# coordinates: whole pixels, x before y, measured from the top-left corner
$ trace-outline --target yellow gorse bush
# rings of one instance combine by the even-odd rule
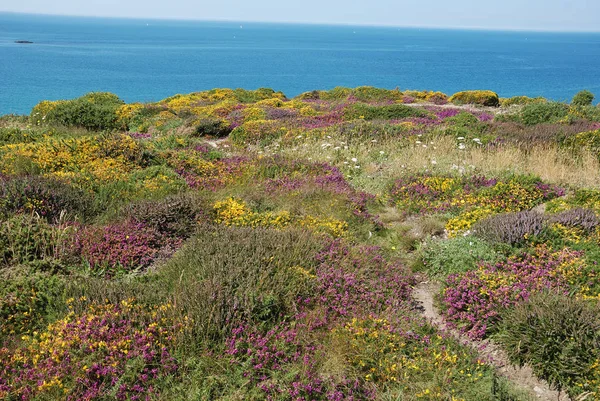
[[[347,231],[349,225],[345,222],[331,218],[321,218],[309,215],[303,216],[293,216],[289,211],[267,212],[253,212],[243,201],[239,201],[233,198],[229,198],[225,200],[216,202],[213,206],[216,215],[215,222],[228,226],[253,227],[261,227],[279,229],[283,229],[289,226],[294,226],[303,227],[314,231],[327,233],[335,237],[342,237]]]

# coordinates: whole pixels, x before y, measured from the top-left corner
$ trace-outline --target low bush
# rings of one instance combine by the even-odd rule
[[[288,130],[277,121],[273,120],[254,120],[246,122],[240,126],[236,127],[230,134],[230,138],[233,143],[237,145],[252,144],[260,144],[265,145],[281,137],[286,134]]]
[[[156,274],[164,278],[165,285],[173,286],[175,304],[181,308],[183,313],[191,318],[194,343],[200,347],[205,340],[223,339],[232,329],[244,324],[273,324],[284,316],[296,313],[298,300],[311,294],[314,290],[314,284],[311,278],[314,273],[314,256],[323,246],[319,239],[309,234],[294,230],[278,231],[269,229],[228,227],[219,226],[214,228],[204,227]]]
[[[72,218],[89,219],[95,215],[95,209],[93,205],[93,197],[89,194],[66,183],[58,180],[37,176],[27,176],[8,179],[0,179],[0,216],[16,213],[35,214],[51,222],[56,222],[63,215]]]
[[[445,119],[444,121],[458,127],[467,128],[476,128],[480,122],[478,118],[472,114],[467,112],[461,112],[456,115]]]
[[[45,329],[23,337],[19,349],[0,348],[0,397],[4,399],[37,400],[71,399],[76,400],[138,400],[158,397],[157,385],[168,376],[172,376],[178,371],[178,363],[173,354],[174,343],[185,328],[184,322],[175,322],[167,316],[172,305],[165,304],[152,306],[140,305],[130,298],[115,304],[102,303],[89,305],[83,313],[70,313],[51,324]]]
[[[175,238],[168,238],[164,236],[156,229],[141,223],[126,221],[125,222],[103,226],[93,226],[82,228],[76,232],[71,251],[72,256],[78,259],[89,269],[92,274],[111,277],[116,274],[142,270],[148,267],[159,256],[162,249],[177,245],[179,241]]]
[[[448,276],[441,301],[447,320],[456,325],[470,336],[476,338],[482,338],[497,330],[498,322],[502,319],[501,310],[515,306],[527,300],[532,294],[549,289],[567,292],[573,278],[581,277],[585,264],[581,253],[566,249],[554,251],[546,246],[540,246],[529,252],[523,252],[493,265],[487,264],[480,264],[477,269]]]
[[[64,287],[64,280],[57,276],[28,272],[24,274],[9,279],[0,275],[0,322],[0,343],[9,336],[14,335],[27,334],[36,329],[42,328],[56,310],[60,308],[62,291]]]
[[[202,200],[189,194],[181,194],[172,196],[159,200],[147,200],[131,204],[126,207],[124,213],[136,222],[144,224],[152,228],[165,235],[186,238],[192,235],[198,222],[207,206],[202,204]]]
[[[465,237],[461,236],[445,240],[435,240],[425,243],[421,250],[421,255],[425,267],[429,275],[436,277],[444,277],[449,274],[465,272],[476,268],[480,262],[495,263],[499,258],[494,249],[491,245],[481,239],[469,236]]]
[[[64,252],[68,242],[71,238],[72,230],[68,227],[58,227],[50,226],[48,223],[36,216],[28,215],[17,215],[5,221],[0,221],[0,268],[3,265],[12,265],[50,258],[60,258]]]
[[[574,95],[574,96],[571,102],[571,105],[576,106],[591,106],[595,96],[593,93],[587,90],[583,90]]]
[[[600,310],[600,305],[551,292],[543,292],[532,296],[525,302],[505,311],[502,315],[502,321],[497,339],[504,346],[512,362],[521,366],[527,364],[532,367],[535,374],[557,388],[568,392],[574,400],[579,394],[588,393],[588,396],[581,399],[596,399],[600,394],[600,388],[597,381],[600,376]]]
[[[53,102],[43,102],[35,106],[32,111],[31,116],[32,121],[37,124],[56,124],[69,127],[81,127],[90,130],[111,130],[123,128],[118,116],[117,112],[124,102],[115,95],[110,93],[100,92],[92,92],[73,100]]]
[[[538,235],[544,227],[545,217],[537,212],[529,211],[520,212],[496,215],[475,224],[473,228],[474,234],[479,237],[490,241],[510,244],[515,245],[522,243],[530,236]]]
[[[508,98],[501,98],[500,101],[502,107],[509,107],[515,105],[524,105],[534,103],[540,103],[547,102],[546,98],[540,97],[533,98],[526,96],[516,96]]]
[[[377,88],[369,86],[363,86],[352,89],[351,96],[360,102],[367,102],[365,103],[374,102],[396,101],[401,100],[403,95],[398,89],[392,90],[385,89],[381,88]]]
[[[456,93],[449,98],[449,102],[452,103],[461,105],[462,104],[473,104],[477,105],[493,107],[497,107],[500,105],[500,101],[498,95],[494,92],[487,90],[475,90],[473,91],[464,91]]]
[[[205,136],[216,137],[218,138],[227,136],[232,130],[229,124],[225,121],[220,119],[214,118],[204,118],[195,123],[195,135],[200,136]]]
[[[600,222],[596,214],[593,210],[581,208],[575,208],[577,209],[572,209],[556,214],[549,219],[553,223],[557,223],[567,227],[577,227],[582,229],[588,234],[593,232],[598,226]]]
[[[569,111],[569,107],[563,103],[551,102],[545,103],[533,103],[525,105],[521,110],[517,116],[517,120],[526,125],[534,125],[544,123],[555,123],[568,116]]]
[[[413,107],[407,106],[402,104],[398,104],[379,106],[373,106],[361,103],[357,103],[346,107],[344,114],[344,118],[347,120],[361,119],[368,120],[397,120],[410,117],[426,117],[426,113]]]

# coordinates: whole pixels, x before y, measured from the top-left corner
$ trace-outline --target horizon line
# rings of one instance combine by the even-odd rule
[[[497,27],[493,28],[480,26],[445,26],[423,25],[403,25],[362,23],[348,22],[350,23],[335,22],[319,22],[297,21],[252,20],[220,19],[206,19],[178,17],[143,17],[121,16],[90,15],[78,14],[38,13],[11,11],[4,11],[0,10],[0,14],[10,14],[28,16],[36,16],[80,18],[105,19],[147,21],[195,22],[215,22],[238,23],[252,23],[282,25],[334,26],[335,27],[356,27],[379,28],[417,29],[440,30],[455,30],[478,31],[501,32],[545,33],[570,33],[575,34],[594,33],[599,34],[600,30],[583,30],[534,28],[521,28]]]

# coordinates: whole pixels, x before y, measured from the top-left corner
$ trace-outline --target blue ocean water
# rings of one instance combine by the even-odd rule
[[[466,89],[493,89],[502,96],[525,95],[567,100],[580,89],[590,89],[600,95],[600,33],[543,33],[375,27],[333,26],[222,22],[169,21],[62,17],[0,13],[0,113],[27,113],[40,100],[73,98],[90,91],[111,91],[128,101],[147,101],[158,100],[174,94],[223,87],[254,89],[260,87],[271,87],[292,96],[308,90],[347,86],[370,85],[389,88],[440,90],[449,94]],[[30,40],[34,44],[15,44],[14,40]]]

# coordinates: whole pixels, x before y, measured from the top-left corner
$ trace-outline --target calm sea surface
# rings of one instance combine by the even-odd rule
[[[347,86],[370,85],[389,88],[439,90],[450,93],[466,89],[493,89],[502,96],[525,95],[565,100],[581,89],[590,89],[600,97],[600,33],[542,33],[333,26],[290,25],[252,23],[168,21],[59,17],[7,14],[0,13],[0,113],[27,113],[39,100],[73,98],[90,91],[111,91],[128,101],[153,101],[172,95],[218,87],[245,88],[271,87],[292,96],[308,90]],[[15,44],[14,40],[30,40],[34,44]]]

